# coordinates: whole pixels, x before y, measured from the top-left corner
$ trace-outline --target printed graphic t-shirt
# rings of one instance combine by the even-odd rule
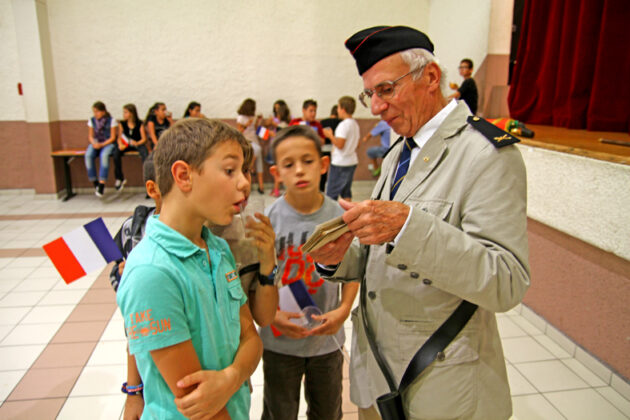
[[[174,396],[153,361],[149,352],[191,340],[203,369],[220,370],[230,365],[234,359],[240,340],[240,307],[247,301],[236,271],[234,259],[225,241],[211,234],[207,228],[203,227],[202,236],[208,247],[210,265],[206,251],[160,221],[157,215],[148,220],[144,239],[129,254],[117,296],[117,301],[123,315],[131,354],[135,355],[138,368],[145,385],[144,392],[145,407],[141,418],[156,418],[183,419],[173,402]],[[240,388],[228,401],[227,408],[232,418],[249,418],[250,396],[248,385],[245,381]]]
[[[317,225],[339,216],[343,213],[343,209],[334,201],[325,195],[321,209],[312,214],[306,215],[299,213],[285,201],[284,196],[277,200],[265,210],[265,214],[270,218],[276,237],[276,250],[278,261],[278,268],[282,275],[281,284],[285,285],[303,279],[309,293],[320,310],[325,313],[338,307],[340,299],[339,284],[326,281],[318,275],[312,258],[302,253],[301,246],[314,230]],[[275,336],[270,326],[260,329],[260,335],[265,349],[278,353],[302,357],[310,357],[331,353],[338,348],[332,336],[313,336],[300,339],[293,339],[283,335]],[[343,345],[345,338],[343,326],[335,336],[338,342]]]

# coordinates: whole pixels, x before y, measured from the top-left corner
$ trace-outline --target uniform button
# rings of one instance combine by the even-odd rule
[[[373,300],[376,298],[376,292],[372,291],[369,291],[368,293],[368,297]]]
[[[399,264],[398,263],[397,268],[401,270],[406,270],[407,268],[408,267],[404,264]]]
[[[422,280],[423,284],[427,285],[431,285],[432,283],[433,282],[429,279],[426,278]]]
[[[441,351],[439,351],[436,355],[436,359],[439,361],[444,361],[445,359],[445,354]]]
[[[424,162],[427,162],[431,159],[427,156],[426,156],[423,158]]]
[[[419,278],[419,274],[415,272],[411,272],[410,274],[411,278],[414,278],[415,279]]]

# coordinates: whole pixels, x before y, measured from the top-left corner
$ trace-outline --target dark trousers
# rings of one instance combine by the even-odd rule
[[[114,161],[115,173],[115,179],[120,180],[124,179],[122,168],[122,157],[126,152],[131,151],[138,151],[143,163],[147,157],[149,153],[145,144],[136,147],[130,146],[121,151],[116,145],[112,156]]]
[[[298,415],[301,383],[304,376],[305,390],[305,397],[307,404],[307,419],[312,420],[338,420],[342,418],[342,372],[343,356],[338,350],[328,354],[314,357],[300,357],[285,355],[264,350],[263,355],[264,389],[264,400],[262,420],[296,420]]]

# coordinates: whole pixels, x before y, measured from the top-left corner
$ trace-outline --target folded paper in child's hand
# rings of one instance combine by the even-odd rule
[[[341,216],[340,216],[317,226],[315,230],[301,248],[304,253],[308,253],[316,250],[330,242],[332,242],[350,230],[343,220]]]

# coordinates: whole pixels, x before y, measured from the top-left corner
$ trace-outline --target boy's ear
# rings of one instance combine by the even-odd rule
[[[175,185],[183,192],[190,192],[192,188],[192,168],[185,161],[177,160],[171,167],[171,173],[173,177]]]
[[[272,165],[269,169],[270,172],[274,178],[277,178],[278,176],[278,172],[277,165]]]
[[[330,157],[328,156],[323,156],[320,158],[321,164],[321,168],[320,172],[322,175],[326,173],[328,171],[330,164]]]
[[[156,182],[152,180],[148,180],[145,185],[146,189],[147,195],[157,202],[161,199],[161,194],[158,187]]]

